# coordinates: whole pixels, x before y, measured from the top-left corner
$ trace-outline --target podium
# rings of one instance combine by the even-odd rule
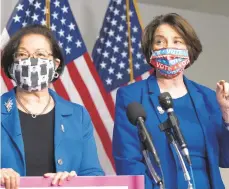
[[[21,177],[20,182],[20,187],[18,188],[23,188],[27,189],[29,188],[52,189],[56,188],[67,189],[75,188],[73,189],[144,189],[144,176],[88,176],[82,177],[78,176],[80,177],[75,177],[73,178],[69,181],[64,181],[63,185],[59,186],[58,185],[54,186],[51,186],[52,179],[50,178],[38,177]]]

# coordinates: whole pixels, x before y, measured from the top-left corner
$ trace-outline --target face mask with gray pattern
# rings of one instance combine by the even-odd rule
[[[35,58],[29,57],[31,58],[19,60],[14,62],[10,70],[10,74],[13,79],[19,87],[25,90],[30,92],[33,91],[39,91],[49,86],[50,82],[51,83],[55,76],[55,64],[53,60],[43,59],[39,58]]]

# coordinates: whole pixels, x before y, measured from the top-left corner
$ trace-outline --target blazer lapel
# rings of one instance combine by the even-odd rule
[[[196,112],[197,117],[202,128],[204,134],[207,154],[206,155],[208,160],[209,170],[212,179],[213,178],[217,178],[220,173],[219,174],[219,169],[216,170],[215,168],[217,164],[217,160],[215,156],[214,150],[216,150],[217,149],[215,140],[216,141],[217,140],[214,129],[209,117],[207,108],[205,103],[203,94],[201,92],[192,82],[185,78],[185,83],[187,87],[192,101]],[[219,183],[214,179],[210,180],[212,188],[218,188]]]
[[[206,144],[210,144],[209,143],[212,139],[214,137],[212,132],[210,132],[208,131],[212,129],[211,127],[212,125],[209,118],[208,111],[206,107],[205,101],[203,95],[195,85],[194,87],[194,84],[186,78],[184,78],[185,84],[187,88],[191,98],[194,108],[196,112],[197,117],[201,126],[205,137],[206,143]],[[208,148],[208,145],[205,146],[207,146],[207,150],[210,150],[211,152],[212,148]]]
[[[68,130],[68,125],[66,124],[66,120],[68,116],[72,115],[73,111],[73,110],[72,106],[70,106],[54,92],[51,90],[49,90],[49,91],[55,102],[55,120],[54,137],[54,149],[56,150],[60,144],[66,134]]]
[[[156,78],[153,76],[152,76],[147,80],[148,88],[148,93],[153,107],[160,122],[160,123],[164,123],[162,122],[166,121],[167,117],[166,113],[163,110],[160,104],[159,103],[158,96],[159,98],[160,93],[160,89],[157,82]]]
[[[151,115],[146,116],[149,117],[149,121],[148,122],[146,118],[146,125],[150,126],[148,127],[152,134],[154,139],[154,143],[157,149],[160,158],[162,163],[162,170],[163,168],[165,174],[164,176],[167,183],[166,185],[170,185],[171,184],[177,179],[175,174],[174,173],[171,177],[169,170],[173,170],[176,169],[175,160],[173,155],[173,151],[169,144],[168,140],[164,132],[160,131],[159,126],[162,123],[166,121],[168,117],[166,112],[163,112],[163,110],[159,102],[158,98],[160,94],[160,90],[156,79],[154,76],[150,76],[147,81],[148,92],[147,97],[144,103],[144,108],[145,106],[148,111],[146,112]],[[173,159],[173,161],[168,161],[168,159]],[[152,113],[149,112],[151,111]],[[152,126],[153,123],[153,128]]]
[[[2,100],[1,109],[1,122],[3,127],[7,132],[14,144],[18,150],[22,159],[24,166],[24,175],[26,175],[26,171],[25,158],[24,146],[21,129],[19,115],[18,110],[16,104],[15,92],[14,89],[10,91],[7,96],[5,96],[0,100]]]

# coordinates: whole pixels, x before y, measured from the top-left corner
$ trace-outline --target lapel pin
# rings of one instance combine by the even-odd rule
[[[13,102],[12,99],[9,98],[7,102],[4,103],[5,106],[7,110],[7,112],[10,112],[11,111],[13,106]]]
[[[161,115],[162,113],[163,115],[164,111],[163,108],[159,106],[158,105],[157,109]]]
[[[61,128],[62,132],[65,132],[64,125],[62,123]]]

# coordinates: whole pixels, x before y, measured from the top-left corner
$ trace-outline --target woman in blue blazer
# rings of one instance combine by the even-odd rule
[[[3,52],[1,61],[5,74],[10,78],[14,80],[17,86],[15,88],[1,96],[1,176],[1,184],[5,184],[6,188],[17,188],[19,183],[19,176],[44,176],[53,178],[53,184],[62,184],[63,180],[74,176],[99,175],[104,175],[98,159],[96,146],[93,134],[93,128],[91,120],[87,110],[83,107],[65,100],[52,90],[48,88],[50,83],[58,79],[64,68],[64,63],[61,51],[52,33],[48,28],[37,25],[33,25],[24,28],[19,31],[13,36],[5,47]]]
[[[183,173],[176,154],[174,150],[170,145],[164,133],[160,131],[158,126],[167,120],[168,116],[163,110],[158,101],[158,96],[163,92],[169,92],[173,99],[175,113],[180,123],[180,128],[187,143],[192,163],[196,189],[221,189],[225,188],[220,175],[219,167],[229,168],[229,84],[224,81],[220,81],[217,85],[216,93],[210,89],[186,78],[183,74],[185,69],[192,65],[202,50],[201,44],[193,28],[179,15],[173,13],[156,17],[146,28],[143,35],[142,44],[143,52],[148,63],[155,68],[155,75],[151,75],[148,79],[141,81],[119,89],[117,93],[115,123],[113,137],[113,155],[115,162],[117,174],[122,175],[145,175],[145,189],[157,188],[157,187],[146,166],[142,153],[142,149],[137,127],[133,126],[128,120],[126,113],[127,105],[133,102],[141,103],[147,114],[145,124],[147,129],[152,136],[153,141],[161,161],[162,169],[164,173],[165,186],[169,189],[184,189],[189,187],[184,179]],[[161,177],[160,171],[153,158],[150,159],[157,172]]]

